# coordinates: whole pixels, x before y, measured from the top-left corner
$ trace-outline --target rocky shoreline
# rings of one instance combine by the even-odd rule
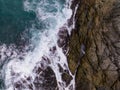
[[[72,8],[72,10],[79,1],[79,6],[75,17],[76,23],[75,30],[72,30],[71,36],[69,38],[68,43],[69,51],[67,55],[68,59],[69,67],[72,73],[76,75],[76,90],[120,90],[120,1],[118,0],[75,0],[71,8]]]

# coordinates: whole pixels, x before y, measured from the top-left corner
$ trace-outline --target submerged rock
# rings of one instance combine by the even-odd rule
[[[70,74],[65,72],[63,73],[62,74],[62,79],[66,84],[67,87],[69,85],[71,80],[73,79],[72,76],[68,75]]]
[[[50,67],[47,67],[45,70],[40,73],[41,74],[37,76],[34,82],[34,83],[36,90],[41,90],[39,89],[44,90],[57,90],[57,83],[55,75],[53,71]],[[42,83],[41,81],[42,79]]]

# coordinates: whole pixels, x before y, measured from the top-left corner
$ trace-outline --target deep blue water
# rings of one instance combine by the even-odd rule
[[[20,39],[20,37],[22,33],[25,29],[26,28],[30,27],[31,26],[31,22],[35,19],[36,16],[34,12],[30,11],[32,12],[28,12],[24,11],[23,4],[23,0],[0,0],[0,44],[4,43],[7,44],[16,43],[17,45]]]

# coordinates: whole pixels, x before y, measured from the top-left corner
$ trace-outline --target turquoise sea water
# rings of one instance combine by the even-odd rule
[[[12,43],[17,43],[17,42],[20,38],[20,36],[25,29],[25,28],[30,27],[31,23],[31,21],[35,19],[36,16],[34,12],[28,12],[24,11],[23,2],[23,0],[0,0],[0,44],[3,43],[9,44]]]

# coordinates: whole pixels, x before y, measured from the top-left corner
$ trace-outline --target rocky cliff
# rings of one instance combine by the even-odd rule
[[[76,23],[76,28],[73,30],[68,42],[69,51],[67,57],[68,57],[68,61],[71,72],[76,75],[76,90],[120,90],[120,1],[118,0],[75,0],[72,6],[73,10],[78,3],[79,6],[75,17]]]

